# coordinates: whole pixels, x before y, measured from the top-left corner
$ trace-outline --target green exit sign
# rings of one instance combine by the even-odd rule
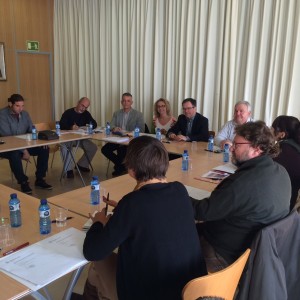
[[[37,41],[31,41],[27,40],[26,43],[28,52],[29,51],[39,51],[39,42]]]

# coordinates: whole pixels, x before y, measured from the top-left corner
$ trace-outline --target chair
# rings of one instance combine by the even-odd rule
[[[221,297],[227,300],[232,300],[241,276],[247,261],[250,253],[250,249],[247,249],[235,262],[226,268],[220,271],[204,276],[194,279],[188,282],[183,289],[182,294],[183,300],[195,300],[201,297],[206,297],[210,296]]]
[[[239,292],[237,296],[237,300],[267,299],[278,300],[286,299],[293,300],[299,300],[300,290],[300,237],[300,216],[294,208],[288,216],[265,227],[258,232],[251,245],[251,252],[246,272],[242,276],[239,287]]]

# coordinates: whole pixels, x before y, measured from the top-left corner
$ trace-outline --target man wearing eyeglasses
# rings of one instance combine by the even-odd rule
[[[238,168],[235,173],[226,178],[215,188],[210,197],[199,200],[191,199],[194,208],[195,220],[204,222],[198,225],[203,253],[205,257],[208,271],[213,272],[224,268],[235,261],[250,245],[257,232],[264,227],[287,216],[289,212],[289,203],[291,192],[291,184],[287,171],[280,165],[272,160],[272,156],[276,155],[278,151],[271,130],[261,121],[256,122],[250,122],[236,127],[236,133],[231,147],[232,161]]]
[[[233,119],[227,122],[221,129],[217,134],[215,138],[215,144],[223,149],[225,144],[227,144],[231,145],[235,135],[235,128],[237,125],[241,125],[254,120],[251,117],[251,106],[249,102],[247,101],[240,101],[235,104],[234,110],[234,114]]]
[[[182,105],[183,113],[179,116],[177,121],[174,126],[169,129],[167,133],[167,137],[172,140],[179,141],[185,141],[189,142],[194,141],[208,141],[208,119],[203,116],[197,112],[196,104],[196,100],[191,98],[186,98],[188,99],[183,100]]]
[[[62,116],[60,122],[60,126],[62,130],[77,130],[81,127],[85,127],[87,123],[88,124],[92,123],[94,130],[97,126],[97,122],[93,118],[88,109],[90,105],[90,100],[86,97],[82,97],[78,102],[76,106],[65,111]],[[89,165],[97,151],[97,146],[90,140],[86,139],[86,140],[81,141],[80,146],[84,148],[84,153],[77,163],[78,168],[82,172],[90,172]],[[67,169],[65,170],[68,178],[74,178],[74,174],[73,170],[74,166],[70,158],[65,163]],[[66,147],[61,147],[61,151],[62,157],[66,157],[67,153]]]

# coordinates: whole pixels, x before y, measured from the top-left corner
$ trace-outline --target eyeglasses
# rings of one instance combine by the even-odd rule
[[[157,108],[165,108],[167,106],[165,105],[158,105]]]
[[[195,108],[196,107],[185,107],[187,108],[182,108],[183,111],[191,110]]]
[[[232,145],[233,148],[236,148],[237,145],[242,145],[246,144],[251,145],[251,143],[249,142],[233,142]]]

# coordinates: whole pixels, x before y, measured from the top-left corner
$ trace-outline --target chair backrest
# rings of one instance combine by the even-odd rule
[[[150,131],[146,123],[145,124],[145,131],[143,132],[147,133],[150,133]]]
[[[185,286],[182,292],[182,296],[183,300],[195,300],[200,297],[209,296],[221,297],[227,300],[232,300],[239,281],[250,253],[250,249],[247,249],[235,262],[226,268],[220,271],[204,276],[194,279],[188,282]]]
[[[37,131],[50,130],[51,128],[50,129],[50,124],[45,122],[46,123],[39,123],[35,124],[35,126],[37,130]]]
[[[215,131],[210,131],[208,132],[209,134],[210,137],[212,135],[214,138],[215,136]]]

